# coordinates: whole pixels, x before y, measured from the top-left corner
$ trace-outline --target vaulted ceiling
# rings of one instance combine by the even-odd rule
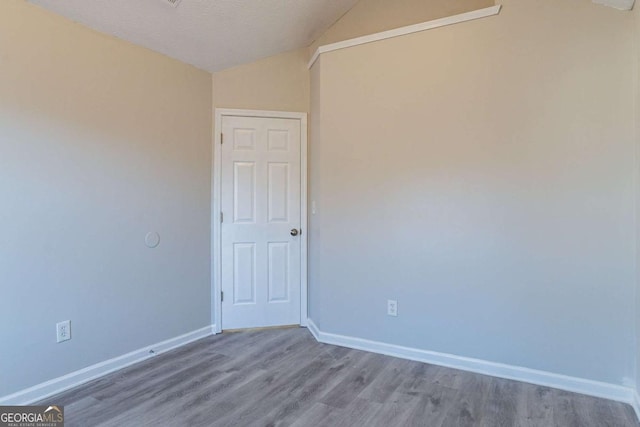
[[[175,8],[170,0],[28,0],[34,3],[94,29],[145,47],[206,70],[213,72],[308,45],[355,4],[358,0],[180,0]]]

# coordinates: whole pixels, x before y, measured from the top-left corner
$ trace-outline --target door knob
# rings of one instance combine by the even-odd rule
[[[299,233],[297,229],[292,229],[290,232],[291,236],[295,236],[294,237],[298,235]]]

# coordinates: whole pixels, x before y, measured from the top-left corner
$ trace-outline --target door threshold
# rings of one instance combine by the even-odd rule
[[[281,325],[275,326],[259,327],[247,328],[229,329],[225,329],[220,333],[235,333],[239,332],[262,331],[271,330],[286,329],[299,328],[301,327],[298,323],[293,325]]]

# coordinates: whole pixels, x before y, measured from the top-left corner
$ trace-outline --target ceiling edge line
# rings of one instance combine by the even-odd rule
[[[460,14],[394,29],[329,44],[318,47],[308,63],[308,68],[311,69],[321,54],[333,51],[347,48],[415,33],[460,23],[496,15],[500,12],[502,5],[497,5]]]

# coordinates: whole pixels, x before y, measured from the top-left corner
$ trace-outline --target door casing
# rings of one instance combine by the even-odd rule
[[[211,320],[214,333],[220,333],[222,329],[222,319],[221,288],[222,284],[221,267],[221,207],[220,200],[222,189],[221,138],[222,120],[224,116],[274,118],[295,119],[300,121],[301,137],[300,175],[301,179],[300,203],[301,237],[300,300],[300,325],[306,327],[308,314],[307,263],[307,238],[308,234],[307,221],[307,147],[308,142],[307,133],[307,113],[256,110],[226,109],[216,108],[215,113],[215,132],[213,140],[212,161],[212,208],[211,247],[211,289],[212,299],[211,304],[213,311]]]

